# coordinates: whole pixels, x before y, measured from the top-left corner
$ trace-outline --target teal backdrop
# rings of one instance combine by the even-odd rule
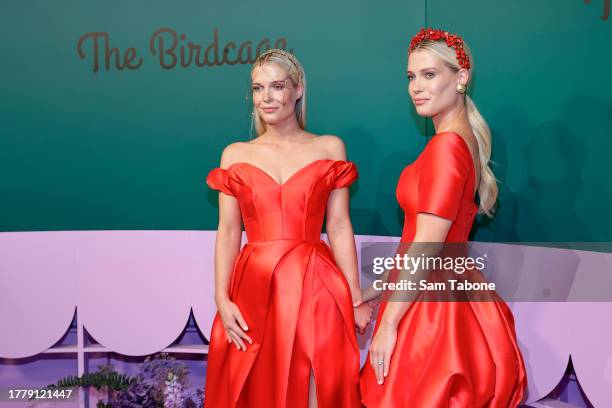
[[[357,234],[400,235],[402,218],[395,200],[395,185],[401,169],[417,157],[433,127],[416,116],[407,96],[406,52],[411,36],[423,26],[441,27],[461,34],[471,47],[475,58],[475,81],[470,93],[493,131],[493,157],[501,191],[498,215],[493,221],[481,220],[472,237],[482,241],[612,241],[610,154],[612,150],[612,24],[605,12],[610,0],[485,1],[395,0],[378,3],[360,0],[292,2],[269,0],[253,1],[165,1],[155,0],[91,2],[64,0],[56,2],[11,0],[0,3],[0,231],[72,230],[214,230],[217,224],[217,195],[203,184],[207,172],[217,165],[224,145],[251,137],[248,63],[197,66],[194,62],[165,69],[159,59],[160,37],[166,49],[172,44],[171,29],[177,35],[177,53],[201,46],[201,57],[218,32],[219,61],[228,42],[228,60],[233,63],[243,42],[243,63],[264,39],[293,50],[307,72],[309,129],[315,133],[336,134],[345,140],[349,157],[358,164],[361,177],[352,190],[352,217]],[[94,73],[94,39],[87,33],[107,33],[112,51],[109,70],[105,70],[103,37],[98,37],[99,69]],[[127,54],[131,68],[116,69],[116,54],[122,67]],[[171,54],[165,53],[163,64],[171,65]],[[214,47],[207,62],[214,62]],[[156,30],[169,29],[155,37]]]

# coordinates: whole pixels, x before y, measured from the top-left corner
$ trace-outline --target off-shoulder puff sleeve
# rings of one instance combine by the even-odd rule
[[[232,196],[235,195],[233,191],[232,187],[230,183],[230,178],[226,169],[218,168],[213,168],[209,173],[206,179],[207,185],[211,188]]]
[[[358,173],[356,165],[353,162],[341,160],[343,161],[336,161],[333,165],[332,169],[334,173],[334,189],[346,187],[351,185],[358,177]]]
[[[420,171],[418,189],[418,205],[417,212],[430,213],[455,221],[472,164],[471,154],[464,140],[456,133],[437,134],[426,147]]]

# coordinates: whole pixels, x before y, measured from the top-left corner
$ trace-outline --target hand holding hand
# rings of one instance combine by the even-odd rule
[[[366,330],[368,325],[372,319],[373,307],[367,303],[358,303],[358,306],[354,307],[354,312],[356,331],[360,334],[364,334]]]

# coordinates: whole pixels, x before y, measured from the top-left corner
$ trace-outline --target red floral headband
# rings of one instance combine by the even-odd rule
[[[455,49],[457,61],[461,67],[470,70],[470,61],[464,49],[463,39],[457,35],[451,34],[447,31],[429,28],[428,29],[422,28],[419,33],[418,33],[412,38],[410,46],[410,51],[414,50],[418,44],[425,40],[440,41],[444,40],[447,46]]]

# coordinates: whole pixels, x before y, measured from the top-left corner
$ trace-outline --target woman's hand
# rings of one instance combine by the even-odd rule
[[[389,372],[390,361],[396,344],[397,336],[397,326],[383,321],[380,325],[370,345],[370,363],[373,368],[379,385],[384,383],[384,378],[388,376]]]
[[[369,323],[371,322],[372,318],[373,307],[367,303],[363,303],[359,302],[358,306],[354,307],[354,312],[356,331],[360,334],[364,334]]]
[[[248,330],[248,327],[237,305],[228,299],[218,302],[218,309],[229,344],[233,342],[238,350],[246,351],[246,346],[243,340],[245,340],[251,344],[253,343],[251,338],[244,332]]]

